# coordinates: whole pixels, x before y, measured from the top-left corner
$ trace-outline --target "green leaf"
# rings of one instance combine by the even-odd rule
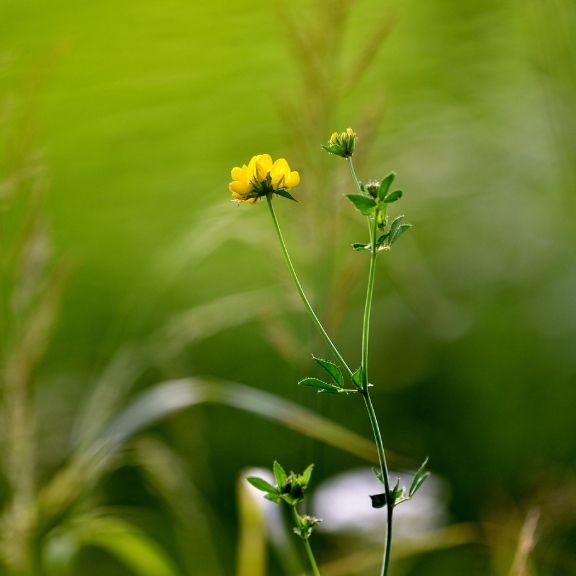
[[[299,385],[304,386],[310,387],[317,388],[319,392],[325,392],[330,393],[337,394],[339,390],[339,387],[329,383],[327,383],[317,378],[309,377],[298,382]]]
[[[286,485],[287,479],[287,475],[283,467],[276,461],[274,461],[273,466],[273,473],[279,490],[281,491]]]
[[[389,232],[381,235],[377,240],[376,245],[378,249],[385,241],[389,236]]]
[[[396,201],[401,198],[403,194],[403,190],[395,190],[386,196],[383,201],[386,203],[391,203]]]
[[[271,494],[277,494],[278,492],[276,488],[263,479],[258,477],[248,477],[247,480],[250,484],[259,490]]]
[[[331,362],[313,356],[313,360],[318,364],[329,374],[336,384],[340,387],[344,387],[344,379],[340,370],[338,366]]]
[[[378,480],[380,481],[382,485],[385,485],[384,479],[381,471],[375,468],[372,468],[373,471]]]
[[[353,243],[355,244],[352,244],[353,249],[357,251],[369,250],[371,249],[371,245],[369,244]]]
[[[376,205],[375,199],[365,196],[358,194],[348,194],[346,196],[362,214],[367,216],[371,215]]]
[[[277,189],[279,190],[275,190],[275,193],[290,200],[297,202],[297,201],[287,190],[281,189]]]
[[[308,486],[311,476],[312,472],[314,468],[314,464],[310,464],[305,470],[301,476],[301,480],[303,485],[306,487]]]
[[[411,498],[419,489],[431,474],[426,470],[429,459],[430,458],[426,458],[416,473],[413,480],[408,493]]]
[[[380,187],[378,193],[378,197],[381,201],[385,200],[386,196],[391,185],[396,175],[394,172],[389,173],[381,182]]]
[[[281,497],[277,494],[268,493],[264,495],[264,498],[272,502],[277,503],[277,504],[281,502]]]
[[[398,226],[393,235],[391,232],[388,244],[391,246],[398,240],[403,233],[412,227],[412,225],[410,224],[400,224],[402,225]]]
[[[363,371],[362,367],[360,367],[353,373],[352,378],[352,380],[355,385],[360,389],[362,389],[363,385]]]
[[[391,498],[394,503],[395,504],[397,500],[403,496],[405,491],[404,487],[400,486],[399,481],[400,480],[398,480],[395,486],[391,491]]]
[[[386,504],[386,494],[384,493],[379,493],[381,494],[371,495],[370,496],[372,503],[372,507],[377,509],[382,508],[387,505]]]

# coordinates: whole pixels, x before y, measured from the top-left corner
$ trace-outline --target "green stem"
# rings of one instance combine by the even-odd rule
[[[370,235],[371,251],[367,291],[364,311],[362,335],[362,364],[363,388],[366,392],[368,389],[368,370],[369,348],[369,337],[370,319],[373,296],[375,279],[377,252],[376,242],[377,226],[377,214],[375,214],[373,224],[370,230]]]
[[[302,538],[304,545],[305,550],[313,572],[314,576],[320,576],[320,572],[318,567],[311,547],[308,538]],[[300,518],[298,513],[295,507],[292,507],[292,511],[295,523],[298,530],[301,528]]]
[[[347,156],[348,165],[353,179],[357,189],[359,193],[362,193],[360,182],[356,174],[352,158],[350,155],[348,158]]]
[[[391,553],[393,512],[394,507],[391,503],[391,493],[389,479],[389,475],[382,437],[376,415],[368,389],[364,389],[363,395],[369,418],[372,428],[379,458],[381,474],[384,484],[386,498],[387,520],[387,525],[386,542],[381,572],[381,576],[388,576]]]
[[[308,299],[305,294],[297,275],[288,252],[275,212],[272,202],[271,195],[267,195],[266,197],[270,212],[283,254],[298,293],[311,319],[319,331],[328,346],[338,361],[348,374],[352,377],[352,371],[334,344],[316,315]]]
[[[310,544],[308,539],[304,539],[306,540],[303,540],[305,549],[313,572],[314,576],[320,576],[320,572],[315,560]]]
[[[376,444],[379,460],[381,474],[385,489],[387,516],[387,526],[386,541],[381,571],[381,576],[388,576],[391,552],[393,513],[394,506],[392,502],[388,470],[382,436],[369,391],[369,376],[368,372],[370,324],[371,309],[374,289],[377,252],[376,242],[378,229],[378,207],[371,222],[370,217],[367,218],[369,230],[371,250],[368,284],[364,312],[362,335],[362,392]],[[348,157],[348,163],[351,174],[359,193],[363,193],[354,168],[352,158]]]

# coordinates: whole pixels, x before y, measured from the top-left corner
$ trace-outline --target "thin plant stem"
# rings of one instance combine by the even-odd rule
[[[382,437],[375,412],[369,392],[369,389],[365,389],[362,393],[364,399],[375,440],[380,464],[381,474],[384,484],[386,498],[387,520],[387,525],[386,542],[381,570],[381,576],[388,576],[390,562],[393,527],[393,511],[394,507],[391,501],[391,494],[388,469]]]
[[[308,539],[303,540],[304,544],[304,545],[314,576],[320,576],[320,572],[318,567],[316,563],[314,555]]]
[[[318,567],[311,547],[308,538],[302,538],[305,550],[313,572],[314,576],[320,576],[320,572]],[[294,520],[298,529],[301,529],[300,518],[297,511],[295,507],[292,507],[292,511]]]
[[[351,377],[353,373],[325,330],[322,324],[315,313],[303,289],[295,270],[290,257],[279,225],[272,202],[271,195],[267,195],[266,197],[270,212],[283,254],[298,293],[311,319],[319,331],[328,346],[338,361],[341,365]]]
[[[387,576],[390,564],[394,503],[392,502],[388,470],[382,436],[369,391],[369,345],[371,309],[373,297],[375,278],[376,262],[378,253],[376,243],[378,214],[376,210],[372,221],[367,217],[369,230],[371,250],[368,282],[363,321],[362,336],[362,392],[376,444],[379,460],[382,480],[384,484],[386,498],[387,522],[386,542],[381,570],[381,576]],[[363,193],[354,168],[352,157],[347,158],[351,174],[359,193]]]

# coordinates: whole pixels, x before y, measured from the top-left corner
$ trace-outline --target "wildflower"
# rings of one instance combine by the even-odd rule
[[[261,197],[274,193],[293,199],[288,190],[300,184],[300,177],[298,171],[292,171],[288,163],[284,158],[280,158],[273,162],[270,154],[261,154],[252,157],[248,164],[241,167],[234,167],[231,172],[232,181],[229,185],[229,189],[235,201],[239,202],[254,203]]]
[[[344,132],[340,133],[334,132],[330,138],[327,145],[321,146],[327,151],[333,154],[346,158],[351,157],[353,154],[357,138],[356,134],[350,127]]]

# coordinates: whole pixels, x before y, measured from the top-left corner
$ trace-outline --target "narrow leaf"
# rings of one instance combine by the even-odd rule
[[[382,475],[381,471],[375,468],[372,468],[373,471],[378,480],[383,484],[381,485],[385,485],[384,479]]]
[[[302,475],[302,482],[304,486],[307,486],[309,483],[313,469],[314,469],[314,464],[310,464],[305,470]]]
[[[281,464],[274,460],[273,467],[273,473],[279,490],[282,490],[286,486],[287,480],[287,475],[284,469]]]
[[[390,229],[389,234],[391,238],[401,224],[404,217],[404,215],[398,215],[392,222],[390,226]]]
[[[346,196],[362,214],[367,216],[371,215],[376,205],[376,203],[373,198],[357,194],[348,194]]]
[[[317,378],[309,377],[302,380],[297,383],[302,386],[317,388],[319,392],[325,392],[330,393],[337,394],[339,390],[339,387],[329,383],[327,383]]]
[[[426,458],[416,473],[413,480],[409,490],[409,496],[411,497],[415,494],[430,475],[430,472],[426,470],[429,459],[430,458]]]
[[[344,387],[344,379],[340,370],[338,366],[331,362],[313,356],[313,360],[325,370],[339,387]]]
[[[396,175],[394,172],[389,173],[381,182],[380,187],[378,193],[378,197],[380,200],[384,200],[393,181]]]
[[[363,371],[362,367],[360,367],[353,373],[352,378],[353,382],[357,387],[361,389],[363,386]]]
[[[290,200],[297,202],[296,198],[294,198],[287,190],[281,189],[277,189],[279,190],[275,190],[275,193]]]
[[[263,479],[258,477],[248,477],[247,480],[250,484],[259,490],[271,494],[277,494],[277,489]]]
[[[386,233],[384,234],[383,234],[377,239],[376,246],[379,248],[385,241],[388,238],[389,234],[390,233]]]
[[[371,245],[369,244],[353,243],[355,244],[352,244],[353,249],[357,251],[369,250],[371,249]]]
[[[384,198],[384,202],[387,203],[391,203],[396,201],[401,198],[403,194],[403,190],[395,190],[389,194]]]
[[[402,225],[398,226],[393,235],[392,233],[391,233],[389,241],[389,245],[392,246],[400,237],[403,233],[412,227],[412,225],[410,224],[400,224]]]

